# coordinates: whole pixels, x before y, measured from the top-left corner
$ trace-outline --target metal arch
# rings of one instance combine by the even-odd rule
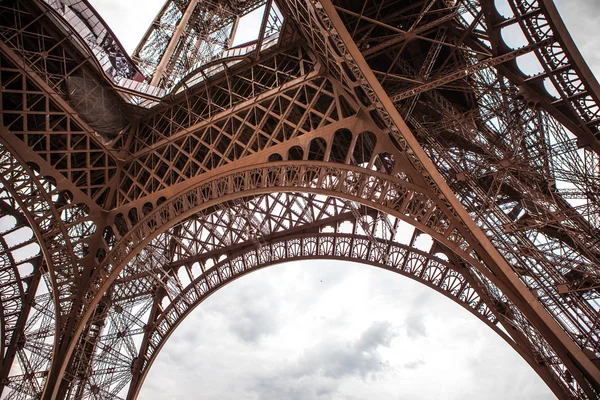
[[[301,170],[299,165],[289,166],[284,163],[271,163],[248,168],[237,173],[228,174],[198,186],[165,203],[159,207],[123,236],[107,255],[91,279],[93,286],[88,287],[84,296],[86,303],[78,322],[78,327],[74,336],[78,336],[100,300],[97,294],[105,292],[128,262],[147,244],[158,235],[185,218],[202,210],[227,200],[262,193],[277,191],[301,191],[328,194],[359,202],[372,202],[375,207],[387,210],[401,218],[407,219],[443,242],[447,242],[450,248],[469,259],[471,250],[468,243],[435,205],[427,200],[414,185],[397,180],[395,186],[387,187],[384,192],[388,194],[387,199],[379,199],[383,204],[377,203],[376,191],[381,190],[390,177],[380,173],[376,179],[373,172],[359,168],[322,163],[307,164],[306,169]],[[360,182],[362,176],[366,180],[361,184],[344,187],[339,184],[340,179],[350,178]],[[55,382],[59,382],[66,367],[63,363],[60,371],[52,370],[56,375],[51,379]],[[420,222],[405,215],[399,210],[406,210],[409,214],[422,212]],[[320,175],[320,188],[311,187],[311,181]],[[65,359],[71,358],[75,343],[71,343],[66,353]],[[411,188],[410,196],[400,194],[407,186]],[[335,176],[336,171],[346,171],[345,176]],[[284,177],[287,172],[291,172],[293,176]],[[452,237],[451,242],[444,235]],[[331,179],[326,178],[332,174]]]
[[[279,217],[271,214],[270,208],[262,209],[264,203],[258,198],[252,201],[257,207],[249,209],[250,214],[243,212],[246,205],[234,203],[217,208],[219,213],[233,212],[236,216],[235,221],[246,220],[246,225],[240,224],[237,238],[225,231],[219,234],[220,228],[202,217],[202,224],[171,232],[173,239],[154,241],[144,249],[143,255],[128,265],[128,274],[121,275],[113,290],[110,302],[114,307],[105,319],[111,321],[111,328],[98,343],[97,355],[92,362],[97,373],[91,376],[87,382],[78,381],[77,386],[86,393],[95,393],[100,396],[113,396],[130,381],[131,366],[137,366],[133,359],[138,353],[130,336],[145,334],[146,319],[139,321],[140,310],[132,314],[131,299],[152,295],[150,299],[137,304],[142,306],[142,310],[151,309],[151,322],[159,309],[162,297],[176,298],[183,289],[175,270],[185,264],[217,257],[224,252],[229,254],[236,249],[269,248],[269,242],[280,242],[290,237],[298,237],[297,232],[312,232],[318,227],[334,226],[335,231],[341,229],[341,221],[353,223],[352,231],[366,229],[363,239],[369,248],[367,253],[382,258],[389,251],[389,247],[399,228],[397,219],[391,221],[389,225],[365,224],[357,222],[362,219],[348,208],[340,209],[339,204],[329,204],[334,212],[330,218],[308,218],[304,224],[264,232],[262,227],[268,226],[278,218],[295,218],[284,214]],[[528,336],[539,337],[538,333],[516,330],[528,326],[520,319],[519,314],[502,294],[494,292],[494,305],[509,323],[505,326],[519,343],[518,351],[526,357],[537,360],[532,366],[539,372],[551,387],[562,374],[538,368],[545,364],[556,366],[556,360],[550,357],[543,362],[539,359],[553,353],[542,343],[532,344],[528,342],[533,338]],[[187,241],[198,240],[193,232],[201,232],[204,238],[204,231],[213,231],[218,241],[211,240],[209,236],[203,239],[211,247],[193,246]],[[569,390],[561,380],[554,391],[564,397]],[[247,225],[254,225],[258,236],[244,232]],[[182,251],[173,250],[170,244],[174,240],[181,243]],[[449,251],[443,247],[432,246],[431,253]],[[365,217],[379,219],[378,214],[366,211]],[[255,215],[263,213],[263,217],[258,219],[257,224],[251,223]],[[410,243],[414,242],[418,232],[414,230]],[[219,226],[226,228],[229,222],[223,220]],[[180,232],[191,229],[189,236]],[[485,280],[484,286],[490,287],[490,283]],[[381,237],[384,241],[379,241],[374,237]],[[321,233],[327,237],[332,234]]]
[[[5,274],[10,276],[9,280],[3,280],[3,284],[0,293],[0,312],[2,315],[2,340],[0,344],[0,354],[5,355],[5,349],[9,346],[14,334],[19,334],[17,327],[20,316],[23,312],[26,298],[29,292],[30,283],[30,279],[24,279],[18,269],[19,264],[32,263],[34,270],[32,271],[31,278],[34,274],[39,276],[40,259],[39,254],[35,254],[29,259],[23,260],[19,263],[16,262],[12,251],[36,242],[34,237],[11,247],[7,243],[5,239],[6,231],[0,237],[0,247],[1,269]],[[14,231],[29,225],[21,225],[19,223],[14,227],[9,230]],[[4,215],[15,215],[13,214],[3,213]],[[0,208],[4,208],[4,205],[0,205]],[[35,283],[33,289],[35,293]]]
[[[80,332],[100,300],[94,293],[105,292],[129,260],[160,233],[187,217],[215,204],[242,196],[279,191],[310,192],[331,195],[366,204],[400,218],[405,219],[443,244],[462,257],[467,263],[472,262],[478,264],[470,255],[473,251],[467,241],[461,237],[454,224],[448,221],[435,203],[429,202],[417,192],[405,192],[401,195],[403,188],[415,186],[399,180],[391,185],[389,176],[351,166],[338,166],[328,163],[298,163],[291,166],[281,162],[258,166],[226,175],[192,189],[163,204],[122,237],[102,263],[100,273],[93,278],[97,286],[91,287],[86,298],[93,299],[87,306],[78,328]],[[479,271],[483,280],[486,275],[493,281],[497,280],[485,269]],[[352,177],[351,181],[362,182],[358,185],[343,185],[347,177]],[[318,177],[318,187],[310,187],[310,183]],[[508,297],[518,303],[522,300],[512,294]],[[500,279],[499,286],[505,291],[505,283]],[[338,177],[332,181],[327,179],[331,174]],[[552,348],[544,343],[546,353]],[[345,174],[336,175],[336,171],[345,171]],[[53,381],[58,381],[57,375],[53,375]],[[559,356],[566,364],[570,361]],[[420,215],[422,220],[412,219]],[[68,351],[74,351],[73,344]],[[62,370],[67,366],[63,363]],[[324,184],[322,189],[317,188]]]
[[[136,399],[153,362],[170,336],[184,319],[209,296],[233,281],[247,274],[266,267],[296,260],[331,259],[359,262],[388,270],[410,278],[435,290],[460,305],[482,321],[516,350],[540,375],[555,392],[559,398],[565,396],[564,388],[560,388],[554,378],[549,374],[509,336],[496,326],[505,318],[488,305],[490,301],[468,274],[463,275],[464,267],[456,266],[420,250],[396,243],[380,242],[392,256],[403,255],[392,261],[391,257],[384,261],[381,253],[372,248],[370,239],[366,236],[321,233],[287,237],[268,243],[261,248],[249,248],[244,251],[230,256],[205,271],[187,286],[184,290],[156,315],[156,321],[149,321],[141,348],[146,354],[140,354],[134,362],[134,376],[127,399],[132,400]],[[444,285],[455,278],[458,286]],[[421,265],[413,265],[409,267],[411,258]],[[437,272],[427,272],[430,268]],[[320,240],[328,244],[325,247]],[[465,297],[466,292],[471,294]]]
[[[332,4],[326,0],[319,2],[312,1],[295,3],[288,7],[289,12],[294,13],[298,21],[303,21],[302,28],[313,41],[313,45],[321,55],[322,59],[333,74],[340,77],[350,87],[360,87],[373,105],[383,124],[387,125],[400,144],[411,153],[420,153],[420,146],[415,143],[414,137],[396,110],[355,44]],[[527,303],[536,304],[534,314],[543,321],[549,335],[555,335],[555,343],[559,346],[564,346],[582,366],[593,385],[599,388],[600,372],[589,358],[575,342],[577,340],[574,336],[568,337],[563,324],[562,328],[552,316],[553,310],[543,311],[538,302],[522,283],[517,282],[509,267],[493,246],[487,246],[495,262],[512,282],[521,295],[528,299]],[[486,242],[478,228],[471,223],[471,218],[462,214],[464,209],[462,205],[458,204],[455,196],[427,157],[413,157],[413,165],[427,177],[430,173],[429,183],[435,191],[448,201],[456,212],[463,215],[463,220],[480,240],[482,244]],[[592,317],[591,324],[595,324],[594,319],[597,319],[597,312],[590,309]],[[348,69],[339,68],[343,62],[351,63]],[[592,392],[588,390],[588,395],[593,396]],[[317,36],[312,32],[320,32]]]
[[[206,79],[210,76],[216,74],[212,70],[221,71],[225,70],[241,61],[252,62],[255,51],[258,49],[258,39],[245,45],[228,50],[217,58],[202,64],[195,69],[191,70],[178,82],[173,87],[171,92],[176,93],[182,92],[183,88],[188,88],[198,83],[199,79],[196,77],[201,74],[204,81]]]
[[[119,286],[113,289],[113,293],[117,294],[117,298],[121,295],[126,301],[133,296],[138,296],[148,293],[154,293],[154,303],[150,302],[148,307],[152,307],[153,312],[149,315],[155,315],[160,299],[167,294],[170,298],[177,297],[177,293],[181,290],[176,282],[171,286],[167,283],[162,281],[168,278],[170,283],[169,272],[182,265],[182,261],[176,261],[171,262],[167,259],[166,254],[171,254],[171,250],[167,250],[165,246],[169,241],[162,240],[162,244],[153,242],[145,251],[147,255],[138,260],[137,264],[146,266],[163,263],[171,264],[164,268],[157,265],[154,275],[148,277],[152,279],[146,279],[140,276],[139,280],[128,278],[125,276],[121,276]],[[562,393],[560,396],[565,398],[571,389],[565,386],[565,382],[560,368],[557,362],[556,356],[547,356],[554,353],[548,347],[548,345],[543,343],[536,343],[536,338],[540,337],[539,333],[529,332],[528,323],[523,320],[517,309],[511,309],[507,314],[507,302],[511,301],[503,297],[499,304],[503,313],[513,321],[506,328],[515,330],[510,332],[513,337],[520,338],[521,349],[536,360],[534,367],[541,375],[546,374],[545,381],[551,383],[556,383],[556,379],[563,379],[559,385],[561,387],[553,389],[556,393]],[[239,248],[241,244],[233,245],[239,241],[232,237],[232,242],[227,243],[224,237],[228,231],[223,231],[217,238],[221,247],[209,252],[207,248],[201,246],[188,249],[188,245],[180,244],[184,247],[183,252],[177,252],[177,259],[181,260],[181,257],[189,257],[190,262],[213,257],[217,257],[224,252],[228,252],[232,249]],[[119,335],[119,332],[127,332],[128,328],[114,332],[107,343],[100,346],[100,354],[104,354],[103,358],[111,359],[111,356],[105,354],[115,348],[119,347],[118,342],[114,342],[114,334]],[[259,237],[254,240],[238,231],[238,235],[242,234],[242,239],[246,245],[250,247],[256,246],[263,247],[268,247],[267,243],[271,240],[269,236]],[[244,219],[251,218],[232,205],[229,206],[222,207],[223,211],[228,210],[232,210],[237,216],[244,215]],[[558,368],[547,376],[548,371],[540,371],[538,367],[546,364]],[[195,227],[194,231],[202,232],[205,230],[212,230],[211,223],[205,222],[203,228]],[[265,235],[269,234],[275,237],[288,234],[285,230],[282,232],[270,232],[261,233],[261,235]],[[303,230],[311,231],[310,218],[306,226],[299,226],[295,231],[300,232]],[[101,390],[102,384],[97,382],[88,384],[91,390]],[[318,224],[328,226],[335,223],[336,218],[333,221],[325,219]],[[486,282],[483,286],[492,287],[496,284],[487,281],[482,276],[477,279],[482,279]],[[99,371],[106,371],[105,364],[99,363],[97,367]],[[183,235],[179,240],[183,242],[190,240],[189,236]],[[270,215],[269,210],[259,210],[255,209],[251,212],[261,212]],[[125,307],[118,306],[120,315],[127,312],[123,310]],[[373,234],[377,235],[377,230],[374,224],[372,228]],[[346,210],[345,214],[350,214],[345,218],[352,218],[352,213]],[[140,329],[132,326],[131,330],[139,333]],[[122,368],[129,370],[129,364],[125,364]],[[222,221],[222,226],[227,227],[227,221]],[[139,287],[139,292],[132,291],[136,286]],[[160,291],[153,291],[157,284]],[[209,243],[215,243],[207,238],[205,240]],[[521,331],[514,328],[517,326],[524,330]],[[125,317],[128,322],[132,317]],[[546,361],[541,361],[540,357],[546,359]],[[354,227],[362,225],[355,223]],[[194,258],[193,254],[200,254]],[[256,204],[261,204],[260,199]],[[242,249],[245,244],[241,243]],[[102,380],[98,375],[96,378]],[[235,220],[240,221],[239,217]],[[150,267],[144,267],[143,270]],[[132,269],[132,273],[136,269]],[[534,343],[530,343],[531,339]],[[296,230],[302,228],[300,231]]]
[[[431,198],[427,190],[414,184],[380,173],[353,166],[319,162],[300,161],[292,165],[282,162],[254,165],[220,175],[196,185],[161,205],[138,224],[122,236],[103,261],[96,281],[104,286],[109,285],[127,262],[155,237],[189,216],[227,200],[275,191],[304,192],[336,196],[375,207],[405,220],[431,235],[468,260],[474,258],[473,250],[458,230],[457,222],[446,216],[447,210]]]

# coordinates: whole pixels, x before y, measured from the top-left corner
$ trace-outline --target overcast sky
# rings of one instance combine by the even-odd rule
[[[410,280],[376,268],[349,263],[312,261],[293,263],[260,271],[233,282],[208,299],[184,321],[161,352],[149,374],[140,396],[142,400],[175,399],[365,399],[554,399],[541,380],[511,348],[471,314],[441,295]],[[128,51],[132,51],[162,4],[164,0],[91,0],[114,30]],[[600,13],[600,2],[596,0],[556,0],[557,4],[584,56],[595,71],[600,71],[600,40],[595,33]],[[506,0],[496,0],[500,8]]]

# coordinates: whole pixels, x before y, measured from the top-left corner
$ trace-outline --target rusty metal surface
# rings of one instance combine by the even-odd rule
[[[429,286],[466,308],[507,341],[561,399],[598,398],[600,391],[600,270],[599,167],[599,87],[550,0],[507,0],[512,15],[501,16],[492,0],[399,0],[167,1],[130,60],[102,19],[85,1],[0,1],[0,217],[12,221],[0,236],[0,308],[2,335],[1,393],[11,399],[135,399],[156,355],[182,320],[205,298],[234,279],[262,267],[293,260],[327,258],[352,260],[391,270]],[[233,48],[231,41],[240,17],[262,6],[266,8],[258,39]],[[510,48],[503,40],[502,29],[516,26],[527,40],[522,48]],[[544,71],[531,77],[520,70],[517,62],[522,56],[536,57]],[[37,246],[30,260],[14,259],[15,250],[25,246]],[[426,251],[415,246],[415,241],[424,234],[434,242]],[[4,238],[17,231],[30,233],[18,244]],[[94,90],[72,92],[72,81]]]

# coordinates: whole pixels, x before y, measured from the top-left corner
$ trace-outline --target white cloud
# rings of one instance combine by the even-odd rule
[[[600,54],[597,52],[600,47],[600,37],[596,34],[600,20],[600,2],[597,0],[555,0],[555,3],[567,27],[580,51],[596,77],[600,76]]]
[[[126,50],[131,54],[165,2],[165,0],[122,1],[120,0],[91,0],[90,4],[97,10],[113,31]]]
[[[425,325],[424,318],[424,314],[417,309],[413,309],[405,321],[405,325],[407,336],[412,339],[416,339],[420,337],[427,337],[427,329]]]
[[[350,263],[313,261],[292,263],[255,272],[230,284],[209,298],[181,324],[157,358],[140,395],[144,399],[192,399],[201,393],[204,399],[243,400],[277,398],[302,399],[351,399],[355,398],[410,399],[452,399],[475,398],[498,399],[552,399],[551,393],[523,360],[504,342],[468,312],[439,294],[415,282],[387,271]],[[257,341],[248,341],[237,332],[238,326],[230,321],[254,315],[257,304],[259,309],[274,313],[275,317]],[[416,327],[417,335],[409,333],[408,325]]]

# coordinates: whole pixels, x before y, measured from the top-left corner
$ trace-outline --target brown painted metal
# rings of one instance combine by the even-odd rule
[[[329,0],[167,1],[130,60],[112,33],[86,1],[6,0],[0,3],[0,214],[17,222],[0,235],[0,312],[2,316],[2,393],[16,399],[136,398],[152,362],[175,328],[203,299],[236,278],[263,267],[297,259],[334,258],[359,261],[408,276],[440,292],[473,313],[509,343],[561,399],[597,398],[600,391],[600,268],[599,85],[587,67],[550,0],[507,0],[513,15],[500,16],[493,0],[393,0],[371,1]],[[263,5],[266,9],[258,40],[231,48],[231,37],[241,17]],[[39,245],[31,275],[22,272],[4,236],[21,228],[32,234],[18,246]],[[518,25],[528,42],[513,50],[502,40],[502,28]],[[544,72],[527,77],[516,62],[524,55],[536,56]],[[427,249],[418,246],[424,234],[433,242]]]
[[[161,59],[155,71],[151,81],[151,85],[157,86],[163,77],[169,63],[174,55],[175,48],[181,39],[183,34],[196,7],[198,0],[192,0],[186,5],[186,9],[170,39],[167,47],[165,51],[162,55]]]

